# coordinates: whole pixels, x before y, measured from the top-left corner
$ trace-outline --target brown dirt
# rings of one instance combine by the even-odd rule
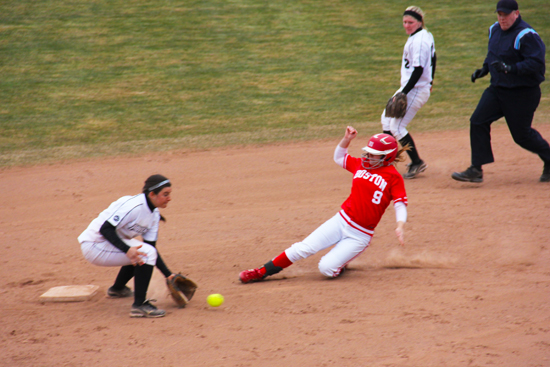
[[[495,126],[492,134],[497,162],[486,167],[484,184],[457,183],[449,175],[469,165],[468,131],[414,134],[421,153],[430,166],[423,176],[406,182],[409,199],[409,219],[406,229],[406,248],[399,249],[394,238],[394,212],[390,207],[378,228],[370,248],[351,264],[351,270],[338,280],[325,280],[316,269],[321,253],[298,263],[266,282],[246,285],[238,283],[238,271],[260,265],[304,237],[336,212],[350,190],[351,176],[332,162],[332,151],[340,138],[314,142],[196,152],[173,152],[140,157],[93,160],[1,170],[0,232],[2,240],[0,350],[2,366],[455,366],[550,366],[550,184],[537,182],[543,165],[538,158],[515,145],[504,125]],[[130,299],[111,300],[104,296],[118,269],[91,266],[81,256],[76,237],[98,213],[119,196],[138,193],[145,177],[161,172],[173,180],[173,200],[163,212],[168,221],[160,228],[159,249],[170,268],[190,276],[201,285],[188,308],[178,310],[167,295],[161,274],[155,271],[149,294],[168,315],[161,319],[129,319]],[[52,286],[99,284],[101,293],[88,302],[40,304],[38,297]],[[225,295],[225,302],[219,309],[207,306],[206,297],[213,292]],[[357,156],[366,138],[359,136],[350,151]],[[550,124],[537,126],[544,136],[550,138]]]

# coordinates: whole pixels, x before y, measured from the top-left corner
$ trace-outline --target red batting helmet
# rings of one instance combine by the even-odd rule
[[[362,156],[362,164],[365,169],[375,169],[384,166],[390,166],[397,156],[398,148],[397,142],[393,136],[381,133],[371,137],[367,145],[361,149],[365,152]],[[382,155],[382,159],[374,160],[368,157],[367,153],[374,155]]]

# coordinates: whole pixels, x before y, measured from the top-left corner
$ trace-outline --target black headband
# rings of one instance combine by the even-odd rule
[[[419,21],[420,22],[424,21],[423,20],[421,15],[416,12],[415,12],[411,10],[406,10],[403,15],[404,16],[408,15],[413,17]]]

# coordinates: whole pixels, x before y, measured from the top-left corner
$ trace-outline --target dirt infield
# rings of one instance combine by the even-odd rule
[[[423,158],[429,163],[428,170],[417,179],[406,181],[410,207],[405,249],[398,248],[394,235],[395,215],[390,207],[380,224],[369,249],[350,265],[350,271],[337,280],[324,279],[316,269],[321,253],[297,263],[263,283],[244,285],[238,281],[238,271],[260,265],[306,235],[337,212],[350,190],[351,176],[332,162],[332,153],[341,136],[325,141],[186,153],[174,152],[134,158],[116,158],[1,170],[0,229],[2,243],[0,341],[1,366],[392,366],[550,366],[550,183],[537,182],[543,168],[540,159],[516,146],[503,124],[492,129],[496,163],[486,166],[484,184],[457,183],[449,178],[453,171],[465,169],[470,159],[468,131],[414,134]],[[160,319],[130,319],[131,299],[109,299],[104,296],[118,269],[92,266],[82,258],[76,238],[99,212],[120,196],[138,193],[146,176],[162,172],[173,181],[173,200],[163,214],[168,220],[162,225],[158,246],[170,269],[191,276],[200,286],[190,306],[178,310],[167,294],[161,274],[155,270],[149,294],[168,315]],[[86,302],[41,304],[38,297],[53,286],[99,284],[101,294]],[[225,302],[219,309],[208,306],[205,298],[213,292],[225,295]],[[357,156],[367,137],[358,136],[349,151]],[[536,127],[546,138],[550,138],[550,124]]]

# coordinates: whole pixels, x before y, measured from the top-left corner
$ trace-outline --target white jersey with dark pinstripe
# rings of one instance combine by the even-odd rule
[[[157,241],[160,213],[156,207],[152,212],[146,201],[145,193],[133,196],[124,196],[114,202],[95,219],[90,224],[86,230],[78,237],[80,243],[85,241],[96,242],[106,241],[99,231],[106,220],[111,224],[116,227],[116,232],[121,239],[131,239],[140,236],[146,241]]]
[[[431,33],[424,29],[422,29],[409,37],[404,47],[401,71],[401,88],[405,87],[410,79],[412,73],[415,67],[421,66],[424,69],[422,75],[414,87],[421,87],[429,85],[432,81],[432,76],[433,60],[435,53],[435,48],[434,39]]]

